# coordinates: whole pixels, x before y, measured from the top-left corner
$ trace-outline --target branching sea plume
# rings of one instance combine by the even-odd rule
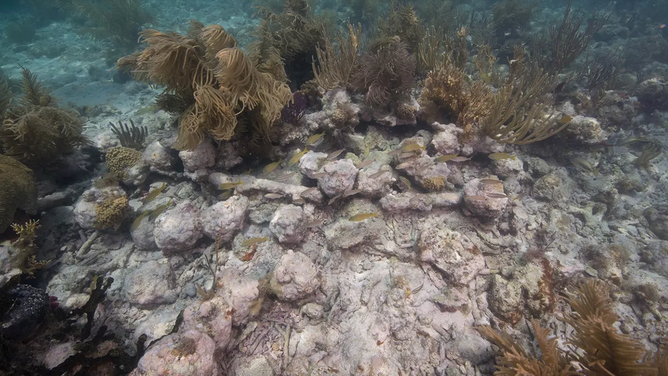
[[[347,37],[341,32],[337,38],[336,45],[327,38],[324,46],[317,50],[317,58],[313,62],[313,70],[316,82],[324,89],[332,89],[336,87],[341,87],[346,88],[350,80],[358,58],[357,53],[360,41],[361,33],[361,25],[354,26],[349,23]]]

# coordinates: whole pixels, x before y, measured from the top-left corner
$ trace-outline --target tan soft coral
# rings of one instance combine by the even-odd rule
[[[144,50],[119,60],[118,67],[130,69],[137,79],[166,87],[163,96],[176,97],[188,108],[181,114],[178,138],[174,146],[179,149],[194,149],[208,134],[217,140],[228,140],[234,135],[238,122],[237,117],[245,112],[258,111],[261,117],[253,132],[261,133],[266,140],[272,123],[280,117],[281,110],[292,98],[291,91],[285,82],[281,81],[285,76],[281,65],[272,64],[252,58],[239,48],[235,39],[219,25],[205,26],[193,20],[188,35],[181,35],[173,32],[165,33],[154,30],[144,30],[140,36],[149,46]],[[271,72],[265,70],[270,65]]]
[[[488,86],[484,83],[479,81],[472,83],[464,71],[451,64],[429,73],[425,81],[424,88],[418,100],[423,109],[427,121],[443,121],[442,117],[455,120],[456,124],[465,130],[463,138],[472,136],[474,128],[478,126],[479,122],[488,116],[490,111],[488,103],[492,95]]]

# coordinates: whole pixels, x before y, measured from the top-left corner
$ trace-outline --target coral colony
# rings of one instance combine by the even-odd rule
[[[0,249],[0,375],[266,376],[299,375],[618,375],[668,375],[668,160],[663,152],[668,143],[668,0],[416,0],[412,1],[342,0],[164,1],[134,0],[10,0],[0,6]]]

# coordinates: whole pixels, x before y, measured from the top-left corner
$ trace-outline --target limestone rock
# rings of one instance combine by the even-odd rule
[[[126,299],[131,303],[140,306],[149,307],[155,305],[166,304],[170,304],[176,301],[178,294],[176,290],[176,285],[175,278],[168,263],[152,260],[144,263],[137,269],[126,275],[124,283],[124,291]]]
[[[152,167],[158,170],[167,171],[171,170],[174,164],[174,159],[170,152],[170,148],[164,147],[159,141],[155,141],[148,145],[144,152],[142,157],[145,162]]]
[[[222,297],[232,310],[232,323],[236,326],[244,324],[249,316],[251,307],[257,300],[259,296],[258,281],[246,276],[241,272],[232,268],[226,268],[217,276],[222,288],[218,290],[217,295]]]

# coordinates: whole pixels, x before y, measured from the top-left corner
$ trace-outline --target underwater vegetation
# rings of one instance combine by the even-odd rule
[[[344,0],[343,3],[346,7],[352,11],[352,13],[349,18],[350,22],[354,24],[359,23],[363,25],[370,26],[376,21],[380,14],[381,10],[381,2],[378,0]]]
[[[357,53],[359,47],[362,30],[361,25],[354,26],[348,22],[347,28],[348,32],[346,36],[340,31],[334,44],[328,38],[321,49],[317,49],[317,64],[315,59],[312,65],[315,80],[323,89],[332,89],[338,87],[346,88],[350,80],[358,58]]]
[[[471,12],[463,10],[461,6],[463,2],[460,0],[426,0],[413,3],[417,15],[423,20],[426,27],[435,27],[449,33],[454,33],[460,26],[469,24],[472,16]]]
[[[578,74],[578,80],[588,89],[590,93],[595,93],[606,89],[614,81],[617,76],[619,69],[623,62],[622,56],[618,53],[613,55],[595,59],[591,58],[587,55],[582,69]]]
[[[550,114],[550,98],[545,95],[554,90],[553,77],[542,69],[537,62],[530,61],[526,51],[521,47],[515,48],[515,55],[508,74],[504,80],[495,76],[492,67],[496,59],[487,46],[479,46],[477,55],[474,59],[480,80],[470,80],[467,70],[468,50],[466,40],[468,33],[467,28],[461,28],[454,38],[446,38],[435,31],[430,31],[426,40],[434,44],[420,46],[419,57],[422,67],[429,70],[425,80],[423,90],[418,100],[423,109],[423,116],[427,122],[453,120],[465,132],[459,137],[463,140],[471,139],[477,135],[483,134],[501,143],[526,144],[546,139],[562,130],[568,125],[568,121],[559,121]],[[500,85],[495,92],[492,91],[491,84],[496,82]],[[442,47],[446,52],[439,54]]]
[[[255,50],[248,54],[238,47],[236,40],[219,25],[205,26],[193,20],[186,36],[171,32],[165,33],[154,30],[141,31],[141,39],[149,45],[144,50],[118,60],[118,69],[129,69],[138,80],[165,87],[164,95],[183,104],[178,107],[187,109],[180,115],[178,138],[174,146],[178,149],[192,149],[201,143],[207,134],[218,140],[228,140],[233,137],[240,119],[250,126],[254,141],[269,141],[271,126],[280,116],[282,108],[292,99],[292,94],[285,81],[285,72],[278,56],[269,50],[259,51]],[[160,100],[158,104],[166,103]]]
[[[562,351],[555,337],[550,338],[550,329],[542,328],[537,321],[532,320],[532,326],[541,356],[530,355],[507,334],[496,331],[489,326],[477,328],[480,333],[501,348],[501,355],[497,357],[497,375],[615,375],[619,376],[630,375],[668,375],[668,356],[663,348],[654,353],[646,351],[643,344],[629,336],[621,333],[613,325],[620,319],[614,310],[614,305],[607,288],[599,281],[591,281],[581,285],[574,294],[570,294],[565,298],[574,312],[565,315],[564,321],[573,327],[574,331],[567,339],[567,343],[583,351]],[[575,370],[573,363],[584,368],[580,371]]]
[[[0,119],[2,123],[0,127],[0,141],[3,153],[18,160],[31,168],[42,168],[54,163],[63,155],[70,153],[77,147],[86,144],[87,140],[82,134],[84,122],[75,110],[58,108],[55,100],[48,91],[41,84],[33,73],[24,68],[22,73],[21,96],[15,99],[7,84],[0,84]]]
[[[396,107],[396,103],[402,99],[408,99],[411,91],[415,84],[415,75],[416,64],[415,59],[408,49],[406,44],[402,42],[397,38],[390,38],[378,41],[370,50],[359,57],[359,62],[351,75],[350,85],[354,92],[364,93],[366,102],[371,106],[380,108],[389,107]]]
[[[549,28],[548,32],[533,44],[532,51],[532,56],[538,56],[542,67],[552,73],[560,72],[584,52],[592,40],[594,36],[605,24],[609,20],[609,14],[594,13],[590,18],[586,18],[585,14],[580,10],[572,11],[572,1],[569,1],[564,13],[562,20]],[[586,27],[582,26],[586,19]]]
[[[409,51],[413,52],[417,51],[419,45],[425,37],[425,28],[422,21],[417,15],[413,5],[401,5],[395,0],[391,4],[387,15],[378,21],[376,34],[378,39],[398,37],[400,42],[405,43]],[[384,44],[376,42],[373,47]]]
[[[273,47],[283,61],[288,79],[293,88],[299,88],[301,84],[313,78],[309,69],[312,59],[315,54],[317,46],[324,44],[325,21],[323,17],[314,15],[311,7],[306,0],[286,0],[282,10],[279,12],[266,7],[258,6],[258,13],[262,19],[262,23],[256,32],[257,40],[253,45],[254,54],[261,56],[273,53]],[[276,59],[267,59],[269,63],[277,63]]]
[[[650,161],[657,157],[662,153],[663,147],[659,142],[651,140],[647,140],[643,142],[640,142],[641,146],[641,153],[638,157],[633,163],[635,166],[646,169],[650,167]]]
[[[137,127],[131,119],[129,127],[127,123],[118,122],[118,129],[113,123],[109,123],[109,127],[119,140],[121,146],[138,150],[142,150],[144,146],[144,142],[148,133],[146,126]]]
[[[30,12],[30,16],[35,18],[36,25],[45,25],[52,21],[64,18],[66,13],[59,1],[45,0],[20,0],[21,4],[27,8]]]
[[[511,74],[507,82],[491,99],[490,114],[485,120],[483,126],[483,133],[501,143],[520,144],[527,144],[546,139],[561,131],[569,125],[569,118],[565,117],[556,120],[543,97],[554,86],[551,76],[535,65],[526,67],[520,72]]]

